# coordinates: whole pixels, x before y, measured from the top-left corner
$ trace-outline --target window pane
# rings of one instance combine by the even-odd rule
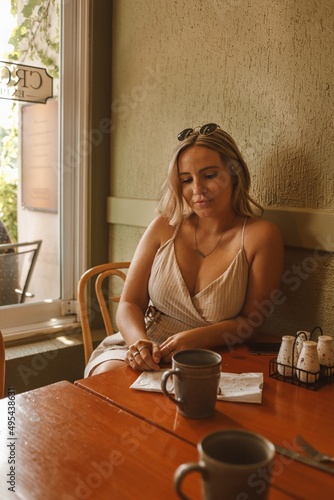
[[[0,185],[0,209],[14,241],[21,241],[25,239],[42,241],[40,250],[24,304],[1,305],[1,328],[7,340],[57,333],[60,329],[78,326],[76,310],[76,291],[79,278],[87,267],[87,249],[88,175],[90,156],[83,147],[89,134],[89,46],[90,42],[89,23],[90,0],[18,0],[15,27],[20,25],[26,15],[29,22],[33,19],[35,7],[50,6],[51,19],[44,10],[39,10],[48,21],[46,29],[51,29],[51,33],[44,35],[43,44],[32,54],[22,51],[23,63],[16,54],[14,45],[20,42],[19,38],[12,39],[13,45],[4,48],[0,43],[0,60],[9,60],[36,67],[53,75],[53,97],[45,103],[11,101],[0,98],[0,113],[4,122],[5,134],[11,147],[4,157],[4,142],[0,139],[0,156],[6,160],[0,164],[0,174],[6,171],[6,185]],[[9,18],[10,0],[0,1],[0,16]],[[17,127],[12,134],[7,131],[11,113],[16,116]],[[14,172],[14,187],[9,186],[12,195],[8,196],[9,172]],[[36,146],[35,136],[31,131],[34,126],[41,142]],[[58,45],[53,38],[58,36],[58,29],[61,49],[59,57]],[[0,93],[4,87],[0,64]],[[42,29],[44,23],[39,23],[38,30]],[[36,162],[29,161],[35,154]],[[41,108],[47,116],[42,118]],[[10,113],[5,108],[10,104]],[[57,59],[61,61],[59,71]],[[4,39],[0,30],[0,40]],[[10,206],[14,202],[15,210]]]
[[[0,164],[0,230],[1,244],[12,242],[24,243],[41,240],[41,246],[34,265],[27,292],[22,296],[25,281],[22,266],[16,266],[17,275],[12,281],[8,278],[16,273],[6,275],[7,301],[0,302],[0,306],[8,305],[8,296],[11,303],[32,303],[61,298],[60,267],[60,244],[59,163],[59,105],[58,101],[60,76],[59,70],[60,0],[18,0],[16,4],[10,0],[1,0],[0,9],[2,24],[0,35],[1,82],[0,93],[0,139],[1,143]],[[41,78],[39,71],[45,69],[52,80],[51,98],[37,103]],[[1,269],[0,258],[0,277],[5,274]]]

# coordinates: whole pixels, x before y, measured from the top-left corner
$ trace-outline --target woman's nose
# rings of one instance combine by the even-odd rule
[[[199,179],[194,179],[193,186],[193,190],[194,194],[203,194],[206,190],[205,182]]]

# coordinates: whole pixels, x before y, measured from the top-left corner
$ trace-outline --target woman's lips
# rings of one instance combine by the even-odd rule
[[[194,202],[194,205],[199,207],[203,207],[207,206],[210,202],[212,200],[198,200]]]

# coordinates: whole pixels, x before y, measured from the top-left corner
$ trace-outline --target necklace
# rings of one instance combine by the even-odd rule
[[[194,234],[195,240],[195,247],[194,252],[202,258],[204,259],[205,258],[212,254],[217,248],[221,241],[224,234],[232,227],[236,217],[236,214],[231,224],[225,231],[223,231],[216,244],[212,250],[209,253],[205,254],[198,248],[197,240],[197,236],[198,222],[199,219],[197,218],[195,229],[195,236]]]

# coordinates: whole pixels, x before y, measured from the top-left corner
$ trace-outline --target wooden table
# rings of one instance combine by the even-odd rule
[[[196,444],[204,435],[217,429],[240,428],[260,433],[276,444],[298,450],[294,439],[297,434],[301,434],[315,446],[325,452],[334,454],[333,426],[334,406],[334,384],[328,385],[315,392],[304,388],[274,379],[269,377],[269,362],[272,356],[259,356],[250,354],[246,346],[239,346],[231,352],[221,350],[223,360],[222,371],[235,373],[258,372],[264,373],[264,386],[262,404],[255,404],[217,401],[215,415],[209,419],[197,420],[184,417],[177,412],[175,405],[162,394],[134,390],[129,388],[139,374],[128,367],[123,367],[113,372],[95,376],[75,382],[79,386],[126,411],[182,439],[188,443]],[[326,498],[334,495],[334,476],[328,474],[290,460],[277,454],[273,471],[273,487],[271,488],[270,499],[289,498],[308,500],[319,498],[319,494]]]
[[[12,499],[31,500],[62,500],[85,499],[98,500],[171,499],[176,498],[173,487],[173,474],[178,465],[184,462],[197,460],[197,452],[195,447],[149,423],[130,414],[98,397],[67,382],[62,382],[27,392],[12,398],[0,400],[1,435],[0,440],[0,496],[2,500]],[[187,481],[188,495],[198,500],[199,481],[195,478],[193,482]],[[10,420],[8,416],[14,416],[16,420]],[[9,490],[12,485],[16,493]]]

